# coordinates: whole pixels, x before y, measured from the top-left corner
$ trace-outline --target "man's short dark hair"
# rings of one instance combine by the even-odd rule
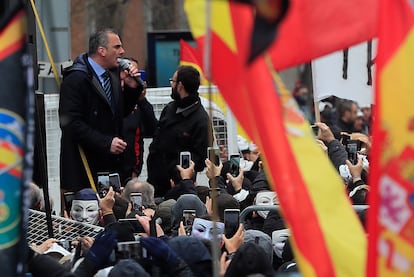
[[[103,46],[103,47],[107,48],[108,44],[108,33],[113,33],[117,35],[118,35],[116,31],[112,29],[108,28],[96,32],[90,36],[89,41],[89,47],[88,54],[91,55],[96,54],[99,47]]]
[[[355,101],[347,99],[339,99],[336,106],[336,111],[338,118],[342,118],[346,111],[352,111],[353,104],[357,105],[357,103]]]
[[[191,66],[179,66],[177,69],[177,82],[181,82],[183,85],[187,93],[191,95],[196,94],[200,85],[200,74],[197,69]]]

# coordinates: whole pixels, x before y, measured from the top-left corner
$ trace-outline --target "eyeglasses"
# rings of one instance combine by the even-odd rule
[[[169,78],[170,85],[171,85],[175,82],[176,82],[178,81],[171,79],[173,78]]]

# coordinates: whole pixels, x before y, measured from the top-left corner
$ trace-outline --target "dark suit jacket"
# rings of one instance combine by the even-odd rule
[[[98,78],[88,62],[86,53],[76,58],[72,67],[64,73],[64,79],[60,91],[59,113],[60,125],[62,130],[60,164],[60,176],[61,188],[75,191],[90,186],[78,149],[78,145],[83,148],[93,176],[96,183],[98,171],[117,172],[119,167],[119,156],[109,153],[112,140],[115,136],[122,137],[122,118],[131,111],[136,99],[135,91],[127,88],[122,94],[118,68],[110,72],[112,88],[112,96],[113,100],[112,107],[105,94]]]

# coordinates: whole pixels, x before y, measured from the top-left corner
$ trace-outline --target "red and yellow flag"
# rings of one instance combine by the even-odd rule
[[[376,36],[377,26],[377,18],[378,0],[331,0],[327,1],[319,0],[290,0],[290,4],[288,12],[286,16],[279,26],[277,38],[269,50],[273,63],[277,70],[308,62],[318,57],[349,47],[358,43],[372,39]]]
[[[249,34],[253,26],[253,12],[249,7],[225,1],[211,1],[212,18],[211,23],[211,47],[212,77],[229,106],[249,136],[263,152],[268,177],[278,195],[283,214],[292,232],[294,249],[303,276],[362,276],[365,272],[366,250],[366,237],[345,193],[343,183],[327,157],[315,142],[308,123],[303,117],[290,93],[285,88],[276,74],[269,69],[272,65],[269,58],[259,57],[248,66],[246,62],[249,52]],[[199,0],[190,0],[185,2],[185,8],[192,32],[200,50],[204,48],[205,34],[205,6],[207,1]]]
[[[380,0],[378,44],[375,117],[373,132],[374,138],[371,161],[371,174],[370,207],[368,219],[369,234],[368,267],[368,276],[414,276],[414,110],[414,89],[412,81],[412,75],[414,71],[414,21],[413,2],[406,0]]]
[[[208,82],[205,77],[202,68],[203,68],[202,57],[200,53],[189,44],[182,39],[180,39],[180,60],[179,64],[182,65],[188,65],[192,66],[198,70],[200,74],[201,78],[201,84],[204,85],[208,85]]]

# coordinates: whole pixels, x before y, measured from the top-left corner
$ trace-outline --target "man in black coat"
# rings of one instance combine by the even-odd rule
[[[191,160],[195,163],[194,172],[199,172],[204,169],[207,156],[207,148],[212,140],[212,125],[208,115],[202,105],[198,94],[198,90],[200,83],[200,74],[194,67],[188,66],[179,66],[170,81],[172,88],[171,98],[175,100],[171,102],[162,111],[154,137],[149,149],[149,155],[147,160],[148,174],[148,182],[155,186],[155,197],[163,197],[170,188],[170,181],[177,172],[176,166],[179,162],[179,156],[180,152],[185,151],[191,152]]]
[[[108,29],[94,33],[89,40],[89,51],[77,57],[72,65],[64,74],[64,78],[60,92],[59,112],[60,124],[62,130],[60,164],[60,181],[62,190],[76,191],[91,186],[80,153],[80,148],[83,150],[93,178],[96,184],[98,172],[117,172],[119,168],[120,158],[126,147],[126,143],[122,138],[122,123],[123,117],[130,113],[136,102],[138,83],[132,76],[138,76],[138,69],[130,65],[129,71],[130,77],[125,79],[124,91],[121,89],[120,74],[117,60],[125,53],[118,35],[112,30]]]

